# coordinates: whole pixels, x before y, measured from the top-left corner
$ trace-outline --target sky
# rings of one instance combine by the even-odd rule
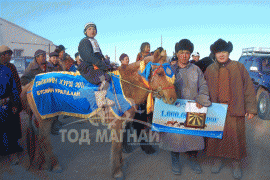
[[[210,45],[220,38],[226,41],[231,41],[233,45],[233,50],[230,55],[231,60],[238,60],[242,52],[242,48],[253,47],[269,47],[270,37],[270,22],[269,18],[270,6],[270,2],[266,1],[155,1],[157,0],[145,1],[99,0],[85,2],[81,1],[54,1],[50,0],[36,1],[30,1],[0,0],[0,17],[18,25],[26,29],[51,41],[56,45],[62,44],[68,49],[65,51],[73,57],[78,50],[78,46],[81,39],[85,37],[83,33],[84,25],[89,22],[95,23],[97,27],[97,36],[95,37],[104,55],[110,55],[111,61],[119,63],[119,58],[122,53],[128,54],[131,62],[135,62],[137,54],[140,52],[140,47],[143,42],[149,42],[153,51],[162,45],[166,51],[168,56],[172,56],[175,48],[175,43],[183,39],[189,39],[194,45],[194,51],[198,51],[202,58],[210,55]]]

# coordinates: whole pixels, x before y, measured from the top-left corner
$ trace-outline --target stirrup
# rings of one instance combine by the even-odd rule
[[[106,98],[107,90],[104,90],[100,91],[95,91],[95,95],[96,101],[98,108],[106,107],[114,105],[114,101],[110,100],[111,99]]]

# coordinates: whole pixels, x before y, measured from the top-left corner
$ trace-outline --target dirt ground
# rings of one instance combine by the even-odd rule
[[[82,129],[89,129],[91,142],[89,146],[84,142],[81,146],[78,142],[72,143],[67,140],[63,143],[61,135],[55,136],[51,136],[55,154],[56,154],[63,169],[63,173],[54,173],[46,171],[28,171],[29,161],[27,153],[23,152],[20,157],[20,164],[15,166],[10,164],[8,157],[0,157],[0,179],[6,180],[17,179],[15,180],[44,179],[91,179],[95,180],[112,179],[110,175],[110,151],[111,143],[100,142],[96,142],[96,134],[98,129],[101,130],[105,128],[104,126],[94,126],[87,121],[64,126],[63,129],[77,129],[78,133]],[[128,154],[124,154],[124,172],[127,180],[140,179],[147,180],[156,179],[165,180],[170,179],[189,180],[193,179],[226,180],[234,179],[232,176],[231,160],[224,160],[224,166],[219,174],[211,174],[211,160],[202,152],[199,153],[199,161],[203,170],[202,174],[195,174],[191,169],[185,155],[181,156],[182,171],[181,175],[174,175],[171,170],[171,160],[170,153],[156,147],[158,152],[152,155],[148,155],[143,152],[139,146],[135,146],[134,151]],[[246,121],[246,129],[247,149],[248,157],[242,160],[243,180],[270,180],[270,121],[261,120],[257,116],[251,120]],[[22,125],[24,133],[28,123],[28,117],[22,112]],[[75,118],[62,118],[60,120],[66,123],[73,122]],[[25,132],[20,143],[25,149]]]

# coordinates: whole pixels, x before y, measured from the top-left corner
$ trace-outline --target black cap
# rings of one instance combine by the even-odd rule
[[[79,52],[75,53],[75,59],[78,55],[79,57]]]
[[[56,47],[55,52],[59,53],[64,50],[66,50],[66,48],[62,45],[60,45]]]
[[[70,58],[70,55],[66,53],[65,54],[64,52],[62,61],[65,61],[69,56]]]
[[[49,57],[56,56],[58,57],[60,55],[56,52],[51,52],[49,55]]]
[[[56,48],[58,49],[62,51],[62,50],[66,50],[66,48],[62,45],[60,45]]]
[[[43,54],[45,56],[46,56],[46,52],[43,50],[39,49],[35,52],[34,57],[36,57]]]

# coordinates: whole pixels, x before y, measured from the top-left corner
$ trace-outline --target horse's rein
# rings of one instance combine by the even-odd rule
[[[159,94],[161,91],[169,89],[173,89],[176,87],[172,86],[163,88],[159,88],[156,90],[152,90],[152,89],[149,84],[150,83],[146,84],[146,83],[142,76],[141,77],[143,82],[148,89],[145,88],[134,84],[117,76],[113,74],[110,74],[113,76],[121,80],[134,86],[144,90],[150,93],[153,93],[154,97],[156,97],[160,98],[164,96],[163,94],[163,96]],[[157,70],[161,68],[163,66],[161,65],[157,68],[156,68],[153,74],[152,79],[156,74]]]
[[[150,93],[154,92],[153,91],[149,89],[147,89],[143,87],[136,85],[128,81],[113,74],[110,74],[110,75],[115,77],[121,80],[122,81],[123,81],[130,84],[134,86],[142,89],[149,92]]]

